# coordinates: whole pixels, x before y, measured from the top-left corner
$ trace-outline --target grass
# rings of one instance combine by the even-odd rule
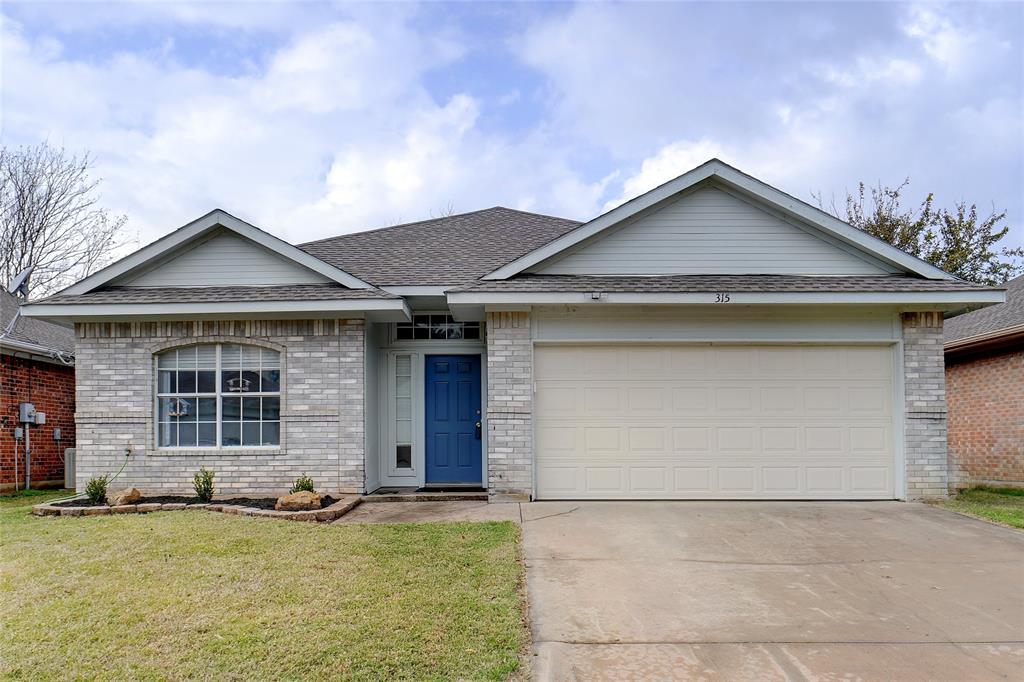
[[[29,506],[64,493],[0,498],[0,652],[0,677],[7,679],[207,679],[228,680],[351,679],[479,680],[508,678],[516,669],[526,640],[518,527],[510,522],[403,525],[319,525],[239,517],[196,511],[77,518],[28,516]]]
[[[945,508],[1024,530],[1024,489],[1016,488],[1003,488],[979,487],[963,490],[955,497],[942,503]]]

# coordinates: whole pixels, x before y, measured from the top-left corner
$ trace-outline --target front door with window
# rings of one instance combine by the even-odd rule
[[[481,361],[478,355],[428,355],[425,359],[425,419],[426,433],[425,462],[425,481],[427,485],[460,484],[482,485],[481,380]]]

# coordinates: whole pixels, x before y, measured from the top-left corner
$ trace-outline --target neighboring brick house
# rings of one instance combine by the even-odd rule
[[[119,483],[154,491],[187,491],[199,466],[212,468],[224,493],[277,494],[305,472],[326,492],[367,492],[395,487],[485,489],[491,499],[913,499],[946,495],[949,484],[942,332],[944,315],[1004,301],[1003,291],[963,281],[715,159],[585,223],[499,207],[293,245],[217,209],[55,295],[24,307],[24,315],[76,323],[78,488],[91,476],[125,469]]]
[[[75,406],[74,331],[72,326],[23,317],[18,314],[19,299],[5,291],[0,291],[0,432],[0,492],[25,487],[25,440],[31,443],[29,480],[32,488],[64,486],[64,449],[75,445]],[[15,428],[25,426],[19,422],[19,405],[25,402],[33,403],[38,411],[46,414],[46,424],[29,427],[28,439],[16,440]]]
[[[1006,283],[1006,302],[946,320],[945,351],[948,416],[948,433],[951,482],[956,487],[985,483],[1024,485],[1024,275]]]

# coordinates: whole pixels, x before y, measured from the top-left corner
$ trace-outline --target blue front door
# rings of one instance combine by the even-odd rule
[[[481,382],[481,365],[479,355],[432,355],[426,357],[425,387],[426,391],[425,407],[426,437],[426,484],[471,484],[482,485]]]

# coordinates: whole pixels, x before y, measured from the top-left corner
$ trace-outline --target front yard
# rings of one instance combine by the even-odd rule
[[[46,497],[6,498],[0,502],[0,607],[4,622],[0,634],[0,677],[20,679],[505,679],[517,668],[519,653],[525,645],[518,527],[511,523],[464,523],[386,526],[320,525],[248,518],[197,511],[79,518],[28,516],[29,508]]]
[[[955,497],[943,502],[942,506],[948,509],[968,514],[1014,527],[1024,529],[1024,489],[979,487],[962,491]]]

